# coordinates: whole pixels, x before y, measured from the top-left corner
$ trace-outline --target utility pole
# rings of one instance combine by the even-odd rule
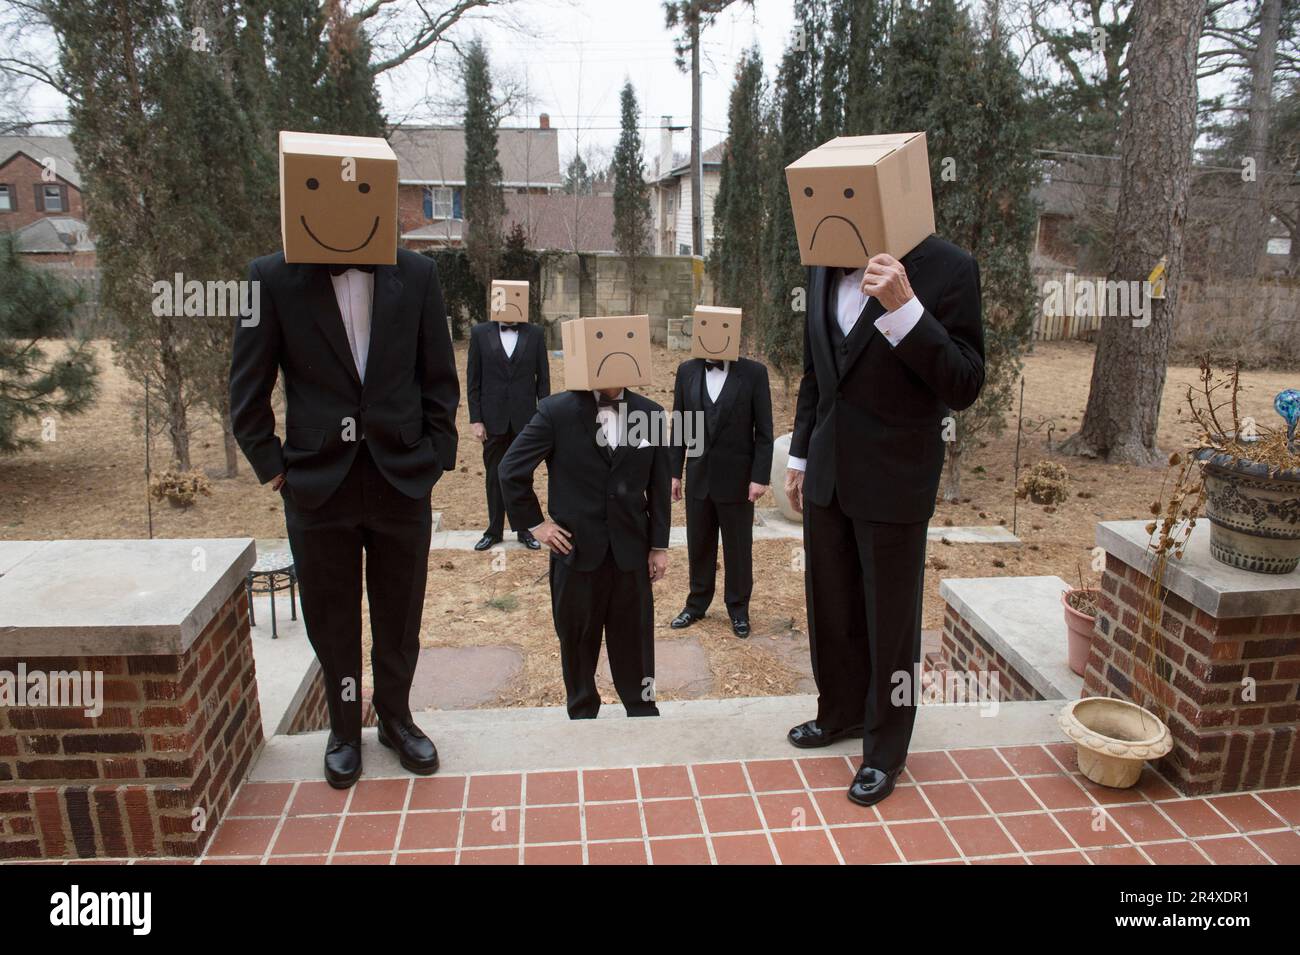
[[[700,0],[691,0],[688,22],[691,48],[691,78],[692,100],[691,134],[692,230],[692,253],[697,256],[704,256],[702,200],[703,192],[703,167],[701,149],[701,82],[700,59]]]

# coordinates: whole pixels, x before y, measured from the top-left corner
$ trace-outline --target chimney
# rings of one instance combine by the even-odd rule
[[[664,114],[661,118],[659,148],[658,171],[658,177],[666,176],[672,167],[673,155],[673,140],[672,117]]]
[[[550,129],[550,121],[549,114],[545,113],[541,113],[539,117],[539,128],[543,130]]]

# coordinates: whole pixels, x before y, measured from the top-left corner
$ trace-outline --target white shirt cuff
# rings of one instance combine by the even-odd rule
[[[924,314],[924,308],[915,296],[897,309],[885,313],[874,322],[875,326],[892,346],[896,346],[915,326]]]
[[[801,471],[802,472],[806,471],[807,462],[805,458],[790,456],[787,461],[787,468],[793,470]]]

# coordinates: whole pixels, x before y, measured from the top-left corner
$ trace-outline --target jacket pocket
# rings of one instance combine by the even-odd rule
[[[295,448],[308,451],[319,451],[324,445],[327,432],[323,429],[300,427],[287,427],[286,432],[286,443]]]
[[[406,447],[415,447],[420,441],[423,435],[423,422],[419,420],[415,421],[407,422],[399,426],[398,433],[401,440]]]

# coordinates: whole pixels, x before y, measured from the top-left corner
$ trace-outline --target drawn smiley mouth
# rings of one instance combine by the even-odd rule
[[[730,341],[730,337],[729,335],[721,348],[717,350],[709,349],[702,337],[697,336],[697,340],[703,349],[710,354],[719,354],[723,353],[728,349]]]
[[[809,243],[809,249],[811,250],[814,244],[821,225],[832,219],[840,220],[849,226],[858,240],[864,254],[870,255],[863,239],[856,225],[849,219],[843,216],[831,214],[824,217],[820,220],[814,230]]]
[[[610,353],[603,357],[597,368],[596,377],[599,377],[603,369],[604,364],[611,358],[617,356],[623,356],[632,361],[639,378],[641,374],[639,364],[634,356],[627,352],[623,351],[616,351]]]
[[[304,216],[300,215],[300,222],[307,233],[317,244],[330,251],[346,254],[358,251],[368,245],[376,233],[380,223],[380,217],[376,216],[371,229],[365,240],[358,245],[351,248],[340,248],[329,245],[318,238],[310,228]]]

